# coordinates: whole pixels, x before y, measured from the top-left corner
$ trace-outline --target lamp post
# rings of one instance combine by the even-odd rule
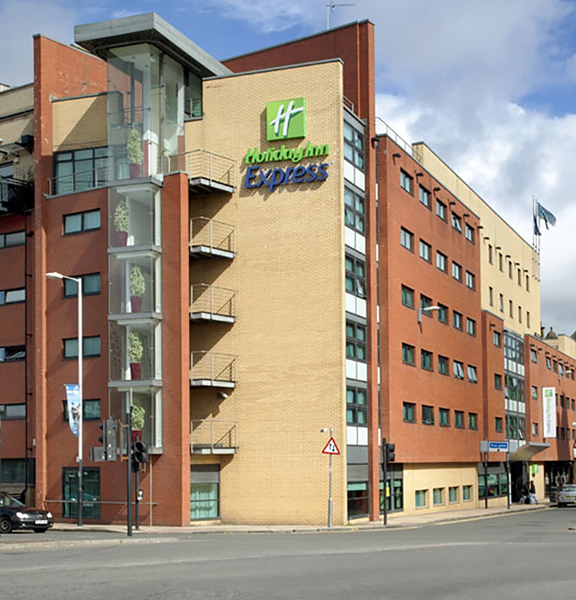
[[[83,339],[82,316],[83,301],[82,286],[82,279],[64,275],[58,272],[46,273],[46,277],[50,279],[64,279],[76,282],[78,289],[78,381],[79,403],[78,438],[78,449],[77,453],[78,471],[78,495],[77,502],[78,506],[77,523],[79,527],[83,525],[83,469],[82,465],[83,459],[83,362]]]
[[[438,311],[442,310],[442,307],[438,306],[426,306],[428,307],[424,307],[418,308],[417,313],[417,318],[419,325],[422,321],[422,315],[434,311]]]

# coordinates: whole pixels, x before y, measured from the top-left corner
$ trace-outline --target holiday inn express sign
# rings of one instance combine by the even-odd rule
[[[265,185],[272,192],[278,186],[290,183],[298,184],[327,180],[329,163],[315,163],[282,168],[278,167],[268,169],[258,166],[267,163],[283,161],[289,161],[297,164],[304,159],[327,156],[330,150],[327,144],[315,146],[309,141],[305,147],[287,148],[284,143],[277,147],[273,146],[263,150],[256,148],[248,149],[244,161],[248,166],[244,180],[244,187],[249,188],[258,188]],[[272,142],[292,139],[305,138],[306,123],[305,104],[305,98],[296,98],[288,100],[269,102],[266,108],[266,125],[267,141]]]

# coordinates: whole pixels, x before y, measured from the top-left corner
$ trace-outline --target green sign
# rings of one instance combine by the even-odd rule
[[[305,98],[296,98],[280,101],[276,101],[267,103],[267,140],[271,141],[305,137]]]

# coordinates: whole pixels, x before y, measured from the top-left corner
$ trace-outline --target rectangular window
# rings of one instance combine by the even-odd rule
[[[414,308],[414,290],[403,285],[401,288],[401,292],[402,304],[410,308]]]
[[[477,367],[470,365],[468,365],[467,371],[468,377],[468,381],[472,383],[477,383],[478,381],[477,371]]]
[[[501,417],[495,417],[495,432],[500,433],[504,432],[503,431],[503,418]]]
[[[426,350],[421,350],[421,368],[427,370],[432,371],[433,369],[433,353]]]
[[[345,187],[345,225],[363,235],[365,234],[365,206],[364,199],[357,194]]]
[[[20,420],[26,418],[26,403],[18,403],[16,404],[0,404],[0,418],[3,420]]]
[[[468,271],[466,271],[466,283],[467,287],[473,290],[475,290],[475,275]]]
[[[83,467],[83,517],[87,519],[100,519],[100,468],[93,468]],[[62,476],[63,490],[62,495],[63,501],[62,516],[65,518],[73,518],[78,516],[78,469],[73,467],[64,467]]]
[[[546,367],[549,371],[551,368],[551,361],[550,357],[546,357]]]
[[[22,360],[26,359],[26,345],[16,345],[14,346],[10,346],[0,347],[0,362],[10,362]]]
[[[464,412],[462,411],[455,411],[454,416],[455,427],[463,429],[464,427]]]
[[[349,359],[365,362],[367,361],[366,342],[367,340],[366,327],[351,321],[346,321],[346,357]]]
[[[445,204],[439,200],[436,200],[436,213],[439,218],[446,222],[447,220],[447,208],[446,204]]]
[[[415,366],[415,347],[408,344],[402,343],[402,362],[405,364]]]
[[[434,488],[433,491],[433,504],[436,506],[445,504],[444,503],[444,488]]]
[[[101,420],[100,399],[83,399],[82,403],[83,407],[83,420]],[[63,419],[67,421],[69,417],[68,410],[68,405],[67,401],[63,401]]]
[[[494,374],[494,386],[496,390],[502,390],[502,375],[500,374]]]
[[[493,247],[492,245],[488,245],[488,259],[490,264],[493,264]]]
[[[25,288],[21,288],[17,289],[5,290],[0,290],[0,305],[25,302],[26,298],[26,292]]]
[[[404,228],[401,228],[401,245],[405,248],[412,252],[413,252],[413,240],[414,236],[411,232]]]
[[[434,410],[432,406],[428,406],[424,405],[422,407],[422,423],[426,425],[434,425]]]
[[[367,516],[369,511],[368,492],[368,482],[354,482],[352,483],[348,483],[347,488],[347,495],[348,517],[349,519],[357,517],[362,517]]]
[[[530,283],[529,285],[530,280],[529,275],[526,275],[525,282],[526,291],[530,291]]]
[[[352,425],[367,426],[367,390],[365,389],[347,387],[347,423]]]
[[[108,178],[107,170],[108,148],[94,148],[54,153],[54,195],[80,192],[106,185]]]
[[[518,319],[519,323],[522,323],[522,310],[521,306],[518,306]]]
[[[345,122],[344,125],[344,158],[360,170],[364,170],[364,155],[363,151],[364,143],[364,138],[363,134],[355,129],[349,124]]]
[[[219,518],[219,482],[191,482],[190,487],[190,520],[207,520]],[[201,475],[195,473],[199,466],[192,467],[192,478]],[[219,478],[219,473],[209,473],[214,478]],[[205,477],[208,473],[204,474]]]
[[[100,229],[101,223],[100,209],[89,211],[65,215],[64,216],[64,235],[73,234],[88,231]]]
[[[526,313],[526,320],[527,328],[529,328],[531,327],[530,322],[530,313],[528,310]]]
[[[478,415],[475,413],[469,413],[468,418],[469,423],[468,424],[469,429],[473,430],[477,430],[478,428]]]
[[[438,251],[437,250],[436,259],[436,265],[438,269],[447,274],[447,270],[448,260],[447,256],[442,253]]]
[[[438,313],[438,320],[443,323],[448,324],[448,307],[445,306],[441,304],[438,304],[439,308]]]
[[[424,260],[430,263],[431,263],[431,257],[432,249],[430,245],[426,242],[420,239],[419,244],[419,256]]]
[[[514,317],[513,302],[511,299],[509,302],[509,315],[512,319]]]
[[[420,296],[420,308],[424,310],[431,306],[432,306],[432,299],[422,294]],[[433,315],[429,312],[424,312],[425,315],[431,318],[432,318]]]
[[[499,294],[499,308],[500,312],[504,313],[504,298],[502,294]]]
[[[531,362],[536,363],[538,362],[537,353],[537,351],[533,349],[532,348],[530,352],[531,354]]]
[[[463,315],[457,311],[453,311],[453,327],[459,330],[463,330]]]
[[[513,277],[513,266],[511,261],[508,261],[509,278],[512,279]]]
[[[461,282],[462,280],[462,268],[458,263],[454,262],[452,262],[452,277],[456,280]]]
[[[25,244],[26,236],[26,231],[15,231],[17,232],[12,232],[0,234],[0,249],[17,246]]]
[[[494,306],[494,299],[493,288],[491,287],[489,287],[489,304],[490,306]]]
[[[419,185],[419,199],[422,204],[430,210],[431,206],[430,192],[423,187]]]
[[[438,356],[438,371],[440,374],[447,375],[449,374],[449,358],[447,357],[442,356]]]
[[[406,191],[411,194],[413,193],[413,178],[404,171],[400,169],[400,184],[402,188]]]
[[[531,389],[531,396],[533,400],[538,400],[538,390],[537,386],[532,386]]]
[[[465,232],[466,239],[472,243],[474,243],[475,239],[475,231],[473,227],[466,223]]]
[[[472,319],[468,318],[466,320],[466,330],[469,335],[474,336],[476,335],[476,321]]]
[[[450,409],[440,408],[439,411],[439,425],[442,427],[449,427],[450,425]]]
[[[428,502],[427,499],[428,490],[416,490],[415,493],[415,504],[416,508],[423,508],[427,507]]]
[[[457,379],[464,379],[464,366],[462,362],[458,361],[453,361],[453,376]]]
[[[499,262],[499,269],[502,273],[503,271],[503,257],[502,253],[499,252],[498,254]]]
[[[459,502],[459,489],[458,485],[453,487],[449,487],[449,503],[455,503]]]
[[[403,421],[409,423],[416,423],[415,410],[416,405],[413,403],[403,402]]]
[[[457,214],[453,213],[452,212],[451,218],[451,222],[452,226],[457,232],[462,233],[462,224],[461,219]]]
[[[347,292],[361,298],[366,298],[366,288],[365,265],[364,261],[345,255],[345,282],[346,292]]]
[[[519,286],[523,285],[522,284],[522,274],[521,269],[517,269],[517,281]]]
[[[502,344],[501,339],[501,333],[496,331],[494,331],[493,334],[493,344],[497,347],[501,347]]]
[[[539,435],[538,424],[537,422],[533,422],[532,425],[532,434],[533,436],[537,436]]]
[[[95,273],[93,274],[81,275],[82,283],[82,295],[84,296],[100,294],[100,273]],[[76,297],[78,293],[78,286],[76,282],[68,279],[63,279],[64,293],[64,297],[67,298]]]
[[[100,336],[87,336],[83,338],[83,355],[85,358],[90,357],[95,357],[100,356],[101,351]],[[63,358],[78,358],[78,338],[63,339]]]
[[[463,501],[468,501],[472,500],[472,494],[473,488],[472,490],[472,485],[464,485],[463,488]]]

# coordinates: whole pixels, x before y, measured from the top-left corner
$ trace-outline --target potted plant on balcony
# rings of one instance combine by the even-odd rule
[[[145,409],[139,402],[135,401],[131,409],[131,417],[132,431],[131,442],[140,441],[142,437],[142,431],[144,427],[145,421],[145,417],[146,413]]]
[[[129,214],[126,200],[122,199],[117,203],[114,213],[114,226],[116,230],[116,246],[127,246],[129,223]]]
[[[140,380],[142,376],[142,358],[144,349],[140,335],[136,332],[133,331],[129,333],[128,344],[128,354],[130,366],[131,380]]]
[[[131,180],[132,179],[141,177],[141,168],[143,160],[142,140],[139,131],[133,128],[130,131],[127,144],[127,154],[129,162],[129,172]]]
[[[142,306],[143,296],[146,290],[146,284],[144,276],[140,267],[136,265],[133,265],[130,272],[130,284],[131,306],[131,311],[134,313],[138,313],[142,312]]]

